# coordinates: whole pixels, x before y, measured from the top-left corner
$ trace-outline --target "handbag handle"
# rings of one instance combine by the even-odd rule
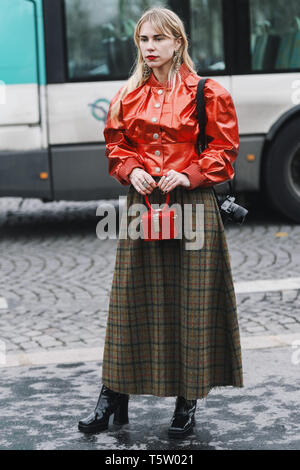
[[[170,195],[168,192],[166,196],[166,201],[165,205],[162,209],[163,212],[167,207],[169,202],[170,196]],[[156,211],[152,208],[152,207],[150,203],[147,195],[143,196],[145,197],[146,203],[149,208],[154,212]]]

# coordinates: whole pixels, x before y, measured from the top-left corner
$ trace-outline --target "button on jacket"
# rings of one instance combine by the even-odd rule
[[[130,185],[129,176],[132,170],[137,167],[142,168],[153,176],[163,176],[171,169],[186,174],[191,182],[187,190],[191,190],[199,186],[211,186],[232,179],[234,175],[233,163],[238,154],[239,144],[238,123],[235,109],[231,96],[228,91],[215,80],[207,78],[204,90],[207,116],[206,133],[208,137],[208,146],[200,155],[197,146],[199,131],[196,108],[196,95],[198,82],[202,77],[190,71],[186,65],[182,63],[180,70],[182,82],[177,84],[171,95],[171,89],[164,86],[156,79],[153,73],[145,83],[126,95],[121,101],[119,119],[111,119],[111,107],[117,99],[122,89],[122,87],[111,101],[104,131],[109,170],[109,174],[118,180],[122,185]]]

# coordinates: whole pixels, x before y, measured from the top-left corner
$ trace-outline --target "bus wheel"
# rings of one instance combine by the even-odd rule
[[[300,137],[299,132],[300,124],[300,120],[293,120],[290,124],[280,131],[278,135],[271,144],[268,151],[264,172],[264,178],[266,186],[266,190],[272,204],[279,212],[296,222],[300,223]]]

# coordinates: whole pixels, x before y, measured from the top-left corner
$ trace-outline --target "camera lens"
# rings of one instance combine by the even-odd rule
[[[248,210],[236,204],[234,204],[232,205],[236,207],[233,207],[233,220],[238,223],[241,224],[242,224],[248,212]]]

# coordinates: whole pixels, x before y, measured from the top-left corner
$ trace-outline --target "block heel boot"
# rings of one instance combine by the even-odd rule
[[[97,404],[93,412],[85,418],[79,421],[78,426],[79,430],[86,433],[94,433],[108,429],[110,416],[113,415],[113,424],[123,425],[128,423],[128,407],[129,395],[113,391],[103,385],[99,396]]]
[[[172,419],[171,424],[168,430],[169,437],[176,438],[181,438],[186,436],[192,432],[195,424],[195,418],[194,416],[196,408],[197,400],[187,400],[183,397],[179,395],[176,400],[175,410]]]

